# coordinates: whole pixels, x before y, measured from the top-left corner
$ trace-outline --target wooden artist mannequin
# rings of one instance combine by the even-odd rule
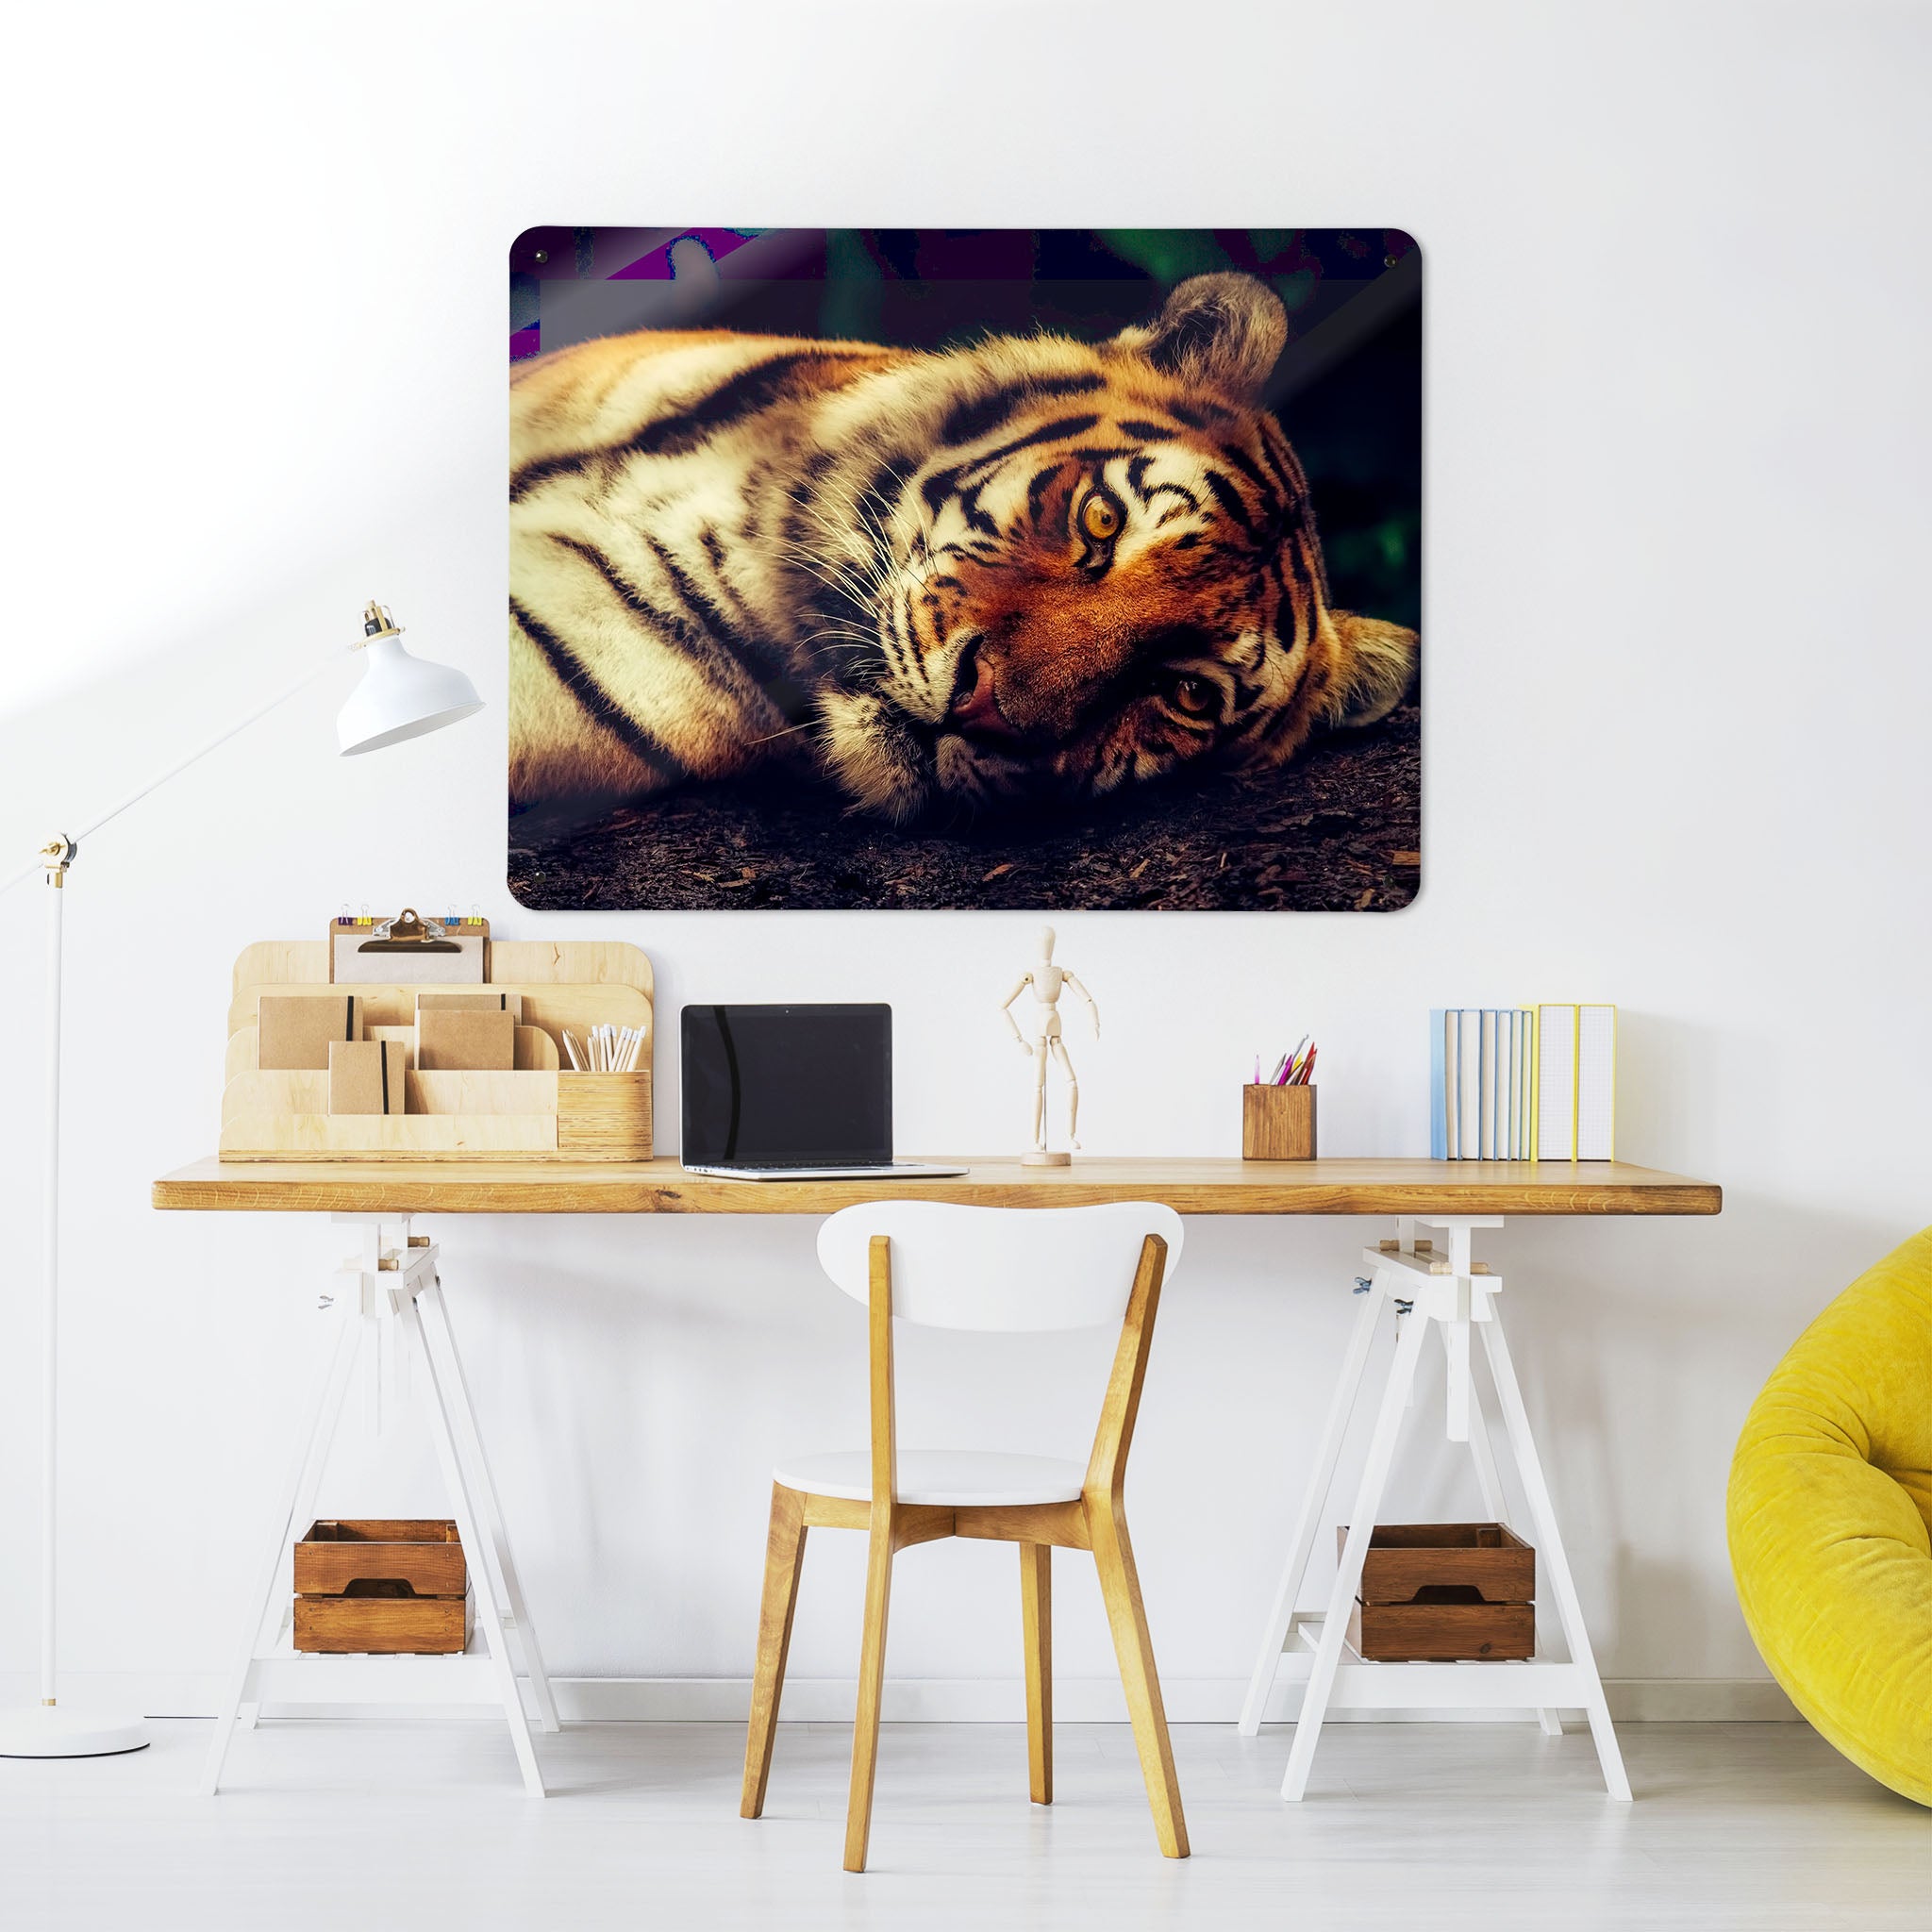
[[[1058,1061],[1069,1082],[1069,1141],[1077,1150],[1078,1083],[1064,1042],[1058,1005],[1063,988],[1070,988],[1086,1006],[1097,1041],[1100,1024],[1096,1002],[1075,974],[1053,963],[1055,932],[1050,926],[1041,930],[1039,960],[1019,981],[1001,1007],[1021,1050],[1034,1057],[1036,1075],[1033,1120],[1034,1147],[1021,1157],[1024,1165],[1069,1165],[1070,1153],[1049,1151],[1046,1144],[1046,1081],[1049,1055]],[[1037,1039],[1028,1041],[1012,1013],[1012,1007],[1030,987],[1037,1011]]]

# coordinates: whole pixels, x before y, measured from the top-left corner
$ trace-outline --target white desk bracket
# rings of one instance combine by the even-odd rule
[[[225,1690],[200,1788],[205,1796],[217,1792],[234,1729],[252,1728],[261,1705],[494,1704],[502,1707],[525,1789],[533,1797],[545,1794],[523,1697],[525,1683],[541,1729],[558,1730],[555,1702],[519,1580],[440,1279],[438,1248],[427,1237],[410,1234],[408,1216],[337,1214],[334,1220],[361,1229],[360,1252],[343,1263],[333,1292],[321,1298],[334,1336],[316,1398],[304,1417],[239,1657]],[[448,1490],[475,1599],[476,1635],[464,1654],[450,1656],[319,1655],[292,1651],[292,1545],[310,1522],[357,1360],[366,1352],[373,1371],[368,1386],[371,1423],[379,1429],[386,1406],[419,1396]]]
[[[1240,1722],[1241,1735],[1257,1735],[1277,1675],[1285,1667],[1306,1686],[1282,1791],[1291,1801],[1302,1798],[1324,1721],[1331,1708],[1533,1708],[1546,1735],[1560,1735],[1562,1707],[1586,1711],[1608,1795],[1627,1802],[1631,1794],[1574,1581],[1498,1311],[1503,1279],[1473,1257],[1473,1231],[1501,1227],[1502,1217],[1399,1218],[1396,1238],[1363,1251],[1365,1273],[1355,1281],[1360,1303]],[[1431,1328],[1441,1331],[1445,1352],[1447,1439],[1469,1445],[1485,1510],[1493,1521],[1510,1522],[1486,1410],[1472,1372],[1472,1339],[1479,1337],[1527,1507],[1529,1529],[1567,1650],[1567,1659],[1443,1663],[1366,1662],[1342,1651],[1368,1545],[1415,1388],[1422,1343]],[[1331,1507],[1339,1462],[1378,1326],[1391,1313],[1397,1340],[1359,1479],[1346,1515],[1347,1532],[1333,1585],[1320,1614],[1297,1608],[1318,1535],[1339,1520]],[[1417,1238],[1418,1220],[1435,1234]]]

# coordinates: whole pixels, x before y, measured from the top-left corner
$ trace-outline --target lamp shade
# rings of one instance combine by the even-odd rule
[[[364,675],[337,717],[340,755],[359,755],[431,732],[477,712],[484,705],[468,677],[457,670],[414,657],[405,648],[392,627],[371,637],[363,650]]]

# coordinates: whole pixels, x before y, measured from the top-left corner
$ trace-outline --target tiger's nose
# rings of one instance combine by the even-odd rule
[[[961,652],[956,667],[955,684],[947,719],[953,728],[968,736],[1008,744],[1020,742],[1021,735],[1001,711],[995,692],[992,666],[978,642],[974,642]]]

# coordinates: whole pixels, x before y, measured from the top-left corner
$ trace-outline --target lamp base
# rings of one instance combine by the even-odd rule
[[[55,1706],[37,1705],[0,1712],[0,1757],[59,1758],[119,1755],[146,1748],[150,1741],[144,1720],[114,1714],[104,1715]]]

